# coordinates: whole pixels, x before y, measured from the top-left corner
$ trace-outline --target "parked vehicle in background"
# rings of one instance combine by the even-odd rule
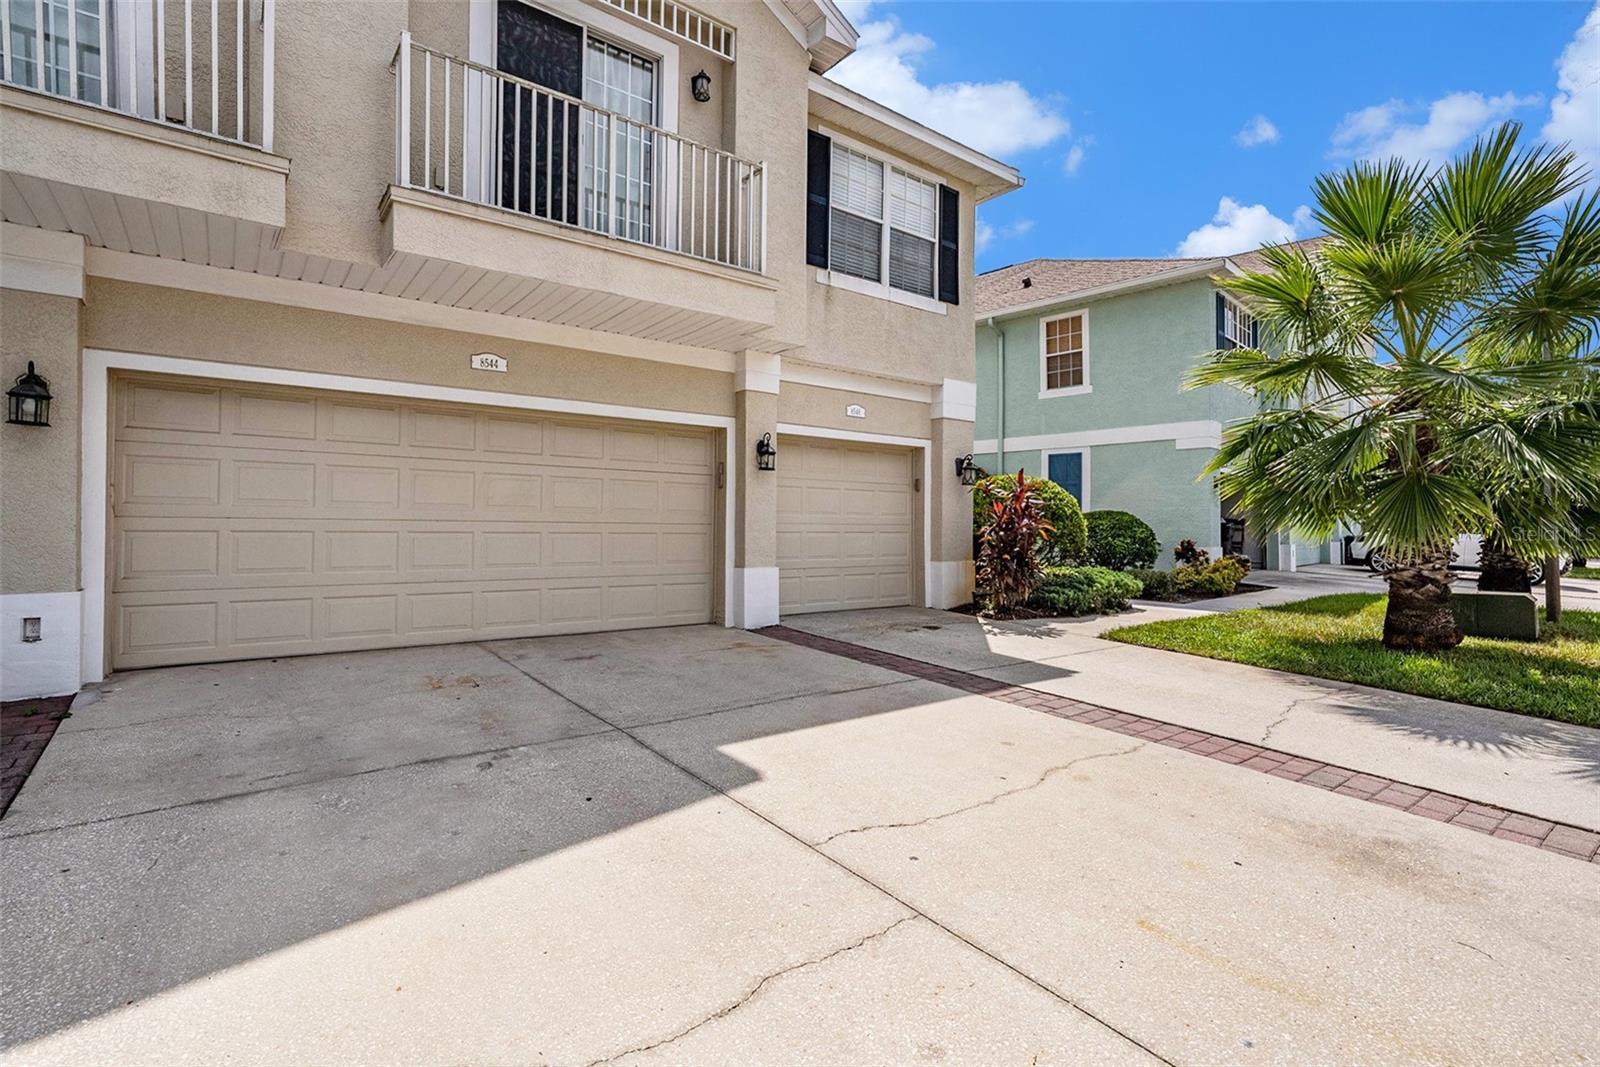
[[[1478,534],[1465,534],[1457,537],[1453,543],[1450,570],[1460,572],[1476,572],[1480,570],[1482,536]],[[1347,562],[1357,565],[1364,563],[1373,573],[1381,573],[1389,567],[1388,558],[1381,548],[1366,545],[1358,535],[1350,543],[1350,557]],[[1543,561],[1528,561],[1529,580],[1535,585],[1540,584],[1544,577]],[[1573,566],[1572,556],[1562,556],[1560,574],[1567,574]]]

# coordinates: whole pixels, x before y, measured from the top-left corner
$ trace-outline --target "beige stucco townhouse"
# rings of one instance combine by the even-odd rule
[[[673,0],[293,0],[76,0],[0,4],[0,195],[0,374],[49,391],[48,425],[22,400],[0,437],[0,698],[64,693],[124,668],[684,623],[761,627],[787,613],[899,604],[955,605],[971,593],[969,510],[954,464],[973,447],[974,359],[972,243],[975,204],[1019,186],[1017,172],[821,77],[852,50],[857,34],[829,0],[681,4]]]

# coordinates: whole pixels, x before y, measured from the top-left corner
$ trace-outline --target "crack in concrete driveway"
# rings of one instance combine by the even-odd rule
[[[716,1011],[668,1037],[592,1061],[584,1067],[596,1067],[673,1044],[704,1026],[733,1014],[752,1000],[771,982],[804,969],[819,965],[885,936],[903,924],[922,917],[914,913],[905,915],[883,928],[817,957],[791,964],[763,976],[731,1004]]]
[[[1126,755],[1145,747],[1149,742],[1140,741],[1124,749],[1088,754],[1045,770],[1032,782],[1026,785],[1004,790],[988,798],[948,811],[909,821],[872,824],[839,831],[813,843],[818,848],[843,837],[875,830],[919,827],[989,806],[1009,797],[1015,796],[1038,788],[1055,775],[1090,761]]]

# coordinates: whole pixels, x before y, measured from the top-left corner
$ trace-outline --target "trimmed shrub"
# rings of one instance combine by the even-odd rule
[[[978,583],[986,590],[990,610],[1002,612],[1011,611],[1028,600],[1045,576],[1035,548],[1043,539],[1047,541],[1054,527],[1044,517],[1041,505],[1033,490],[1034,484],[1019,471],[1010,492],[989,504],[989,519],[980,532],[980,545],[976,567]]]
[[[1043,478],[1028,478],[1027,485],[1039,503],[1045,520],[1055,528],[1046,541],[1034,547],[1045,564],[1057,565],[1078,561],[1084,557],[1087,536],[1083,514],[1076,499],[1056,483]],[[974,533],[978,534],[989,521],[993,502],[1011,494],[1016,489],[1016,475],[1000,474],[981,479],[973,489]]]
[[[1124,610],[1132,598],[1140,594],[1140,583],[1132,574],[1099,567],[1052,567],[1045,572],[1044,580],[1028,601],[1028,606],[1040,611],[1051,611],[1064,615],[1096,614]]]
[[[1176,580],[1173,571],[1149,568],[1142,568],[1127,572],[1141,583],[1140,598],[1150,600],[1164,600],[1172,598],[1176,592]]]
[[[1186,564],[1175,568],[1173,574],[1177,590],[1181,594],[1200,597],[1226,596],[1236,592],[1247,571],[1246,565],[1234,557],[1226,557],[1207,563]]]
[[[1110,510],[1095,510],[1085,514],[1087,537],[1087,559],[1091,564],[1116,570],[1153,567],[1160,550],[1160,545],[1151,527],[1130,513]]]

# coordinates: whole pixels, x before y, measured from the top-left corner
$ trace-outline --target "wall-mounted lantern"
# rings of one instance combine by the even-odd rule
[[[981,468],[974,463],[972,455],[968,454],[955,460],[955,469],[961,485],[969,487],[976,485],[982,472]]]
[[[693,98],[700,103],[708,102],[711,98],[711,92],[710,88],[711,78],[704,69],[691,77],[691,87]]]
[[[51,396],[46,379],[36,373],[33,361],[29,361],[26,373],[19,377],[13,387],[7,391],[7,422],[21,425],[48,426]]]
[[[769,471],[775,470],[777,450],[776,446],[772,443],[771,434],[767,432],[756,442],[756,451],[758,470]]]

